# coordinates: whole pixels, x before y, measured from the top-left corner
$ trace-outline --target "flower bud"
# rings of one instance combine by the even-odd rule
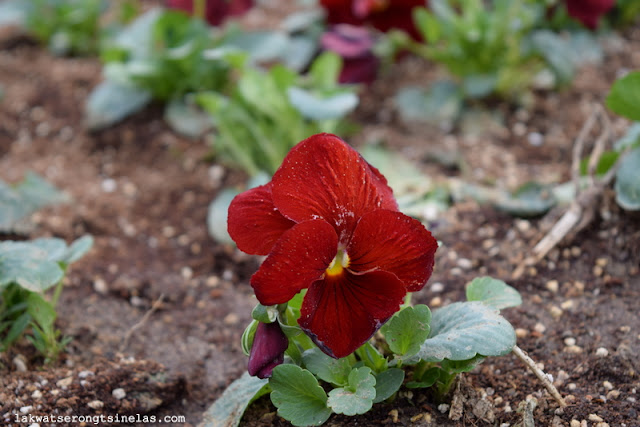
[[[248,367],[249,374],[261,378],[266,378],[270,377],[274,368],[283,363],[285,350],[288,348],[288,339],[281,329],[278,321],[271,323],[259,323],[255,335],[249,358]]]

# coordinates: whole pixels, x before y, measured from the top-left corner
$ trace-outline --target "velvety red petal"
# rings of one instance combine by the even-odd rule
[[[265,378],[271,377],[272,372],[275,367],[283,363],[285,350],[288,348],[288,339],[280,327],[278,322],[268,324],[259,323],[256,330],[252,347],[250,353],[248,364],[248,371],[250,375]]]
[[[384,184],[382,180],[357,152],[336,136],[328,134],[317,134],[301,142],[291,150],[274,176],[272,193],[274,203],[284,216],[296,222],[300,222],[313,219],[324,219],[335,227],[338,232],[341,241],[345,240],[351,233],[357,221],[363,214],[390,204],[389,198],[391,193],[380,191]]]
[[[287,302],[296,294],[303,289],[308,288],[315,281],[321,278],[327,268],[337,253],[338,239],[335,231],[331,225],[321,220],[311,220],[294,225],[290,230],[286,231],[274,246],[270,254],[265,260],[258,271],[251,277],[251,284],[260,303],[264,305],[273,305]]]
[[[413,292],[420,290],[432,274],[437,243],[428,230],[418,221],[399,212],[384,210],[378,210],[361,217],[346,250],[350,260],[349,268],[355,272],[364,272],[374,270],[380,270],[392,273],[404,283],[408,291]]]
[[[276,208],[271,197],[271,183],[244,192],[235,197],[229,207],[227,224],[230,236],[236,243],[239,249],[247,253],[257,255],[267,255],[284,232],[292,227],[296,223],[284,217]]]
[[[342,275],[326,276],[323,280],[319,280],[310,287],[305,296],[301,309],[300,326],[325,353],[335,358],[346,357],[362,345],[398,310],[406,294],[405,286],[392,274],[380,271],[359,275],[354,275],[345,270]]]

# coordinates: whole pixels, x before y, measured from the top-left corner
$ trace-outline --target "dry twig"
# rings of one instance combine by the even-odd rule
[[[131,337],[136,330],[141,328],[148,320],[154,312],[158,310],[161,306],[163,302],[164,298],[164,294],[161,294],[157,300],[153,303],[151,308],[145,313],[141,320],[134,325],[128,330],[123,339],[120,348],[121,352],[125,350]]]
[[[527,267],[533,266],[543,258],[571,232],[576,233],[583,229],[593,220],[598,205],[598,201],[613,179],[617,170],[617,163],[601,178],[596,178],[596,169],[602,155],[605,151],[606,146],[611,138],[611,125],[608,117],[601,104],[595,104],[594,110],[583,126],[574,144],[572,156],[572,178],[576,191],[576,197],[565,212],[550,230],[538,243],[532,250],[532,254],[523,260],[514,271],[512,275],[514,279],[520,278]],[[599,118],[603,129],[595,142],[589,158],[587,168],[588,180],[586,189],[581,189],[580,164],[586,140]]]
[[[549,377],[540,369],[539,369],[534,361],[516,345],[513,349],[513,353],[532,371],[541,382],[554,399],[558,402],[561,407],[566,407],[567,405],[557,389],[549,379]]]

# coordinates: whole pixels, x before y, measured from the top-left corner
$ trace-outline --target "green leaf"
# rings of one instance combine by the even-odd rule
[[[609,109],[620,115],[635,121],[640,121],[640,71],[634,71],[615,81],[609,94],[606,99],[606,104]]]
[[[382,332],[392,352],[405,357],[411,356],[418,352],[421,346],[428,337],[430,332],[430,328],[429,323],[431,319],[431,313],[429,309],[426,305],[419,305],[414,307],[406,307],[393,316],[390,321],[383,326]]]
[[[53,286],[63,278],[64,274],[63,270],[55,260],[49,259],[49,254],[44,250],[35,244],[28,242],[21,242],[5,241],[0,243],[0,289],[11,283],[16,283],[25,289],[36,292],[41,292]]]
[[[443,373],[440,367],[435,366],[428,369],[422,374],[418,380],[410,381],[406,384],[407,388],[428,388],[433,386],[440,377],[441,373]]]
[[[327,405],[332,408],[335,413],[351,416],[368,412],[371,408],[376,395],[376,379],[371,373],[371,369],[367,367],[360,367],[352,370],[348,378],[348,386],[341,388],[332,389],[329,394]]]
[[[620,161],[620,166],[617,172],[615,185],[616,197],[617,202],[624,210],[640,210],[640,147],[626,154]]]
[[[249,356],[257,328],[259,323],[257,320],[253,320],[245,329],[241,338],[241,344],[243,352],[245,356]]]
[[[483,303],[472,301],[473,302],[454,303],[435,311],[432,316],[430,337],[425,341],[417,355],[423,360],[430,362],[439,362],[445,359],[454,360],[469,360],[477,355],[490,356],[501,356],[510,353],[516,342],[515,331],[509,322],[498,314],[496,310]]]
[[[64,272],[59,263],[68,264],[80,258],[92,246],[93,238],[89,236],[83,236],[68,247],[62,239],[54,238],[46,238],[36,239],[30,242],[18,242],[8,241],[0,242],[0,288],[11,283],[16,283],[25,289],[36,292],[42,292],[59,282],[64,277]]]
[[[522,304],[522,299],[518,291],[501,280],[486,276],[473,279],[466,287],[466,297],[468,301],[479,301],[496,309],[500,310],[509,307],[514,307]]]
[[[303,354],[303,361],[304,365],[308,370],[319,378],[325,381],[333,384],[337,386],[342,386],[346,385],[352,368],[348,358],[335,359],[322,352],[319,348],[317,347],[307,350]]]
[[[194,139],[198,138],[211,128],[212,124],[211,118],[200,110],[196,108],[194,104],[185,98],[171,100],[164,110],[164,119],[174,131],[180,134]]]
[[[272,323],[277,320],[278,314],[278,310],[277,305],[269,306],[265,306],[261,304],[257,304],[252,311],[252,318],[260,322],[265,323]]]
[[[412,10],[413,19],[418,29],[426,41],[431,44],[436,43],[440,36],[440,23],[436,18],[423,7],[417,7]]]
[[[505,194],[504,197],[498,199],[495,204],[497,209],[519,217],[532,217],[542,215],[551,209],[557,203],[550,188],[536,182],[529,182],[524,184],[512,195]]]
[[[486,357],[478,355],[473,358],[468,360],[455,361],[449,360],[445,360],[441,362],[441,368],[446,371],[450,374],[457,374],[472,371],[476,366],[482,362]]]
[[[0,351],[3,351],[11,345],[14,341],[18,339],[25,330],[31,321],[31,315],[27,312],[23,312],[18,318],[11,322],[11,326],[9,330],[2,340],[2,347],[0,347]]]
[[[86,125],[89,130],[96,131],[106,128],[116,123],[130,115],[143,109],[151,101],[151,93],[145,89],[141,89],[137,87],[114,82],[110,80],[106,80],[101,83],[92,91],[87,100],[86,107]]]
[[[57,316],[54,307],[39,294],[34,292],[29,295],[27,299],[27,311],[36,323],[42,330],[46,331],[52,328]]]
[[[332,412],[327,406],[327,395],[311,372],[290,364],[284,364],[275,367],[269,383],[272,389],[271,400],[278,409],[278,415],[286,419],[296,426],[321,425],[328,419]]]
[[[402,385],[405,375],[404,370],[397,368],[392,368],[375,375],[376,381],[375,387],[376,393],[373,403],[378,403],[387,399],[397,392]]]
[[[251,376],[245,372],[241,377],[228,386],[224,392],[206,411],[203,416],[202,427],[234,427],[238,426],[245,411],[249,404],[263,395],[269,392],[268,380]]]
[[[402,119],[409,122],[414,121],[422,121],[436,125],[446,129],[451,128],[454,122],[458,117],[462,109],[462,93],[459,87],[451,81],[439,81],[435,83],[426,91],[419,87],[412,86],[401,89],[394,98],[394,103]]]
[[[359,100],[357,95],[352,92],[344,92],[324,97],[319,96],[307,90],[296,87],[291,87],[286,91],[289,101],[305,118],[313,120],[326,120],[343,118],[346,115],[354,110],[358,104]]]
[[[72,243],[65,252],[64,256],[57,260],[66,264],[70,264],[80,259],[90,250],[94,243],[93,237],[89,235],[85,235]]]
[[[627,130],[624,136],[622,137],[614,143],[614,149],[619,152],[629,147],[640,146],[640,122],[634,122]]]
[[[71,198],[62,192],[35,173],[28,172],[23,181],[14,186],[9,186],[0,180],[0,231],[14,231],[19,221],[33,212],[42,207],[51,204],[66,202]]]
[[[599,176],[606,174],[616,163],[619,157],[620,153],[616,151],[611,150],[607,150],[602,153],[598,162],[595,169],[595,174]],[[585,157],[580,163],[580,174],[584,176],[588,175],[588,169],[589,165],[590,157]]]
[[[340,56],[333,52],[328,51],[323,53],[315,60],[311,66],[309,73],[313,86],[319,89],[331,89],[336,87],[342,66],[342,60]]]

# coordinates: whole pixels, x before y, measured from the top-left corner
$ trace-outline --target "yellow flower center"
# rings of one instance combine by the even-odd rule
[[[336,255],[326,270],[326,275],[332,277],[341,274],[345,268],[348,268],[350,261],[348,254],[343,250],[339,249]]]

